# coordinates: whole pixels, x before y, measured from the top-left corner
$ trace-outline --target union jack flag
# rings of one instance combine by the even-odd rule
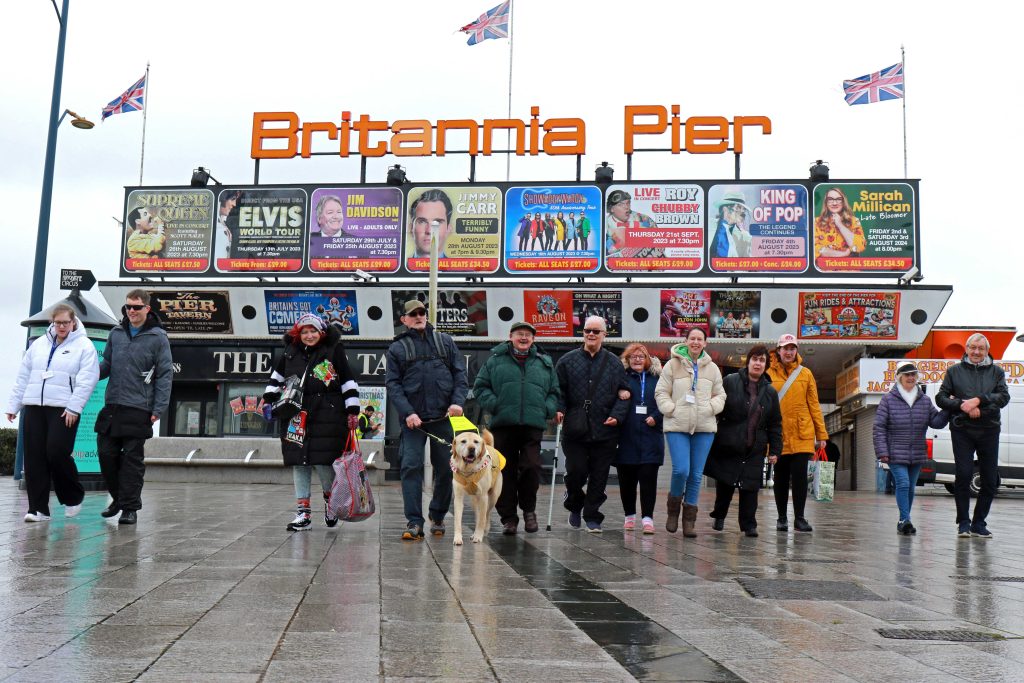
[[[891,66],[871,74],[844,81],[843,85],[846,102],[850,105],[867,104],[887,100],[904,98],[904,75],[902,62]]]
[[[467,44],[471,46],[488,39],[494,39],[507,38],[510,9],[510,2],[506,1],[482,14],[478,19],[463,27],[459,30],[470,35]]]
[[[145,75],[123,93],[109,103],[102,111],[102,121],[108,117],[116,114],[142,110],[144,106],[145,86],[146,77]]]

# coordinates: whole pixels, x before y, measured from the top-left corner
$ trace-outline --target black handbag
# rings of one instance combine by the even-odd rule
[[[277,420],[289,421],[302,410],[304,381],[307,373],[304,372],[301,379],[293,375],[287,378],[282,389],[280,398],[272,404],[271,413]]]

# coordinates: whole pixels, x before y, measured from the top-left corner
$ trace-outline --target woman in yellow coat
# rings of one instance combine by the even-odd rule
[[[790,485],[793,490],[794,528],[798,531],[809,532],[813,529],[806,519],[804,510],[807,494],[807,466],[812,453],[819,447],[823,447],[828,437],[818,398],[816,383],[810,370],[802,366],[796,336],[784,333],[780,338],[767,373],[779,397],[782,416],[783,438],[782,454],[775,466],[774,489],[778,513],[777,530],[788,531],[787,511]]]

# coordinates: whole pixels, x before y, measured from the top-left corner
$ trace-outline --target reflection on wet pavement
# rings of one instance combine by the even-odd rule
[[[435,679],[448,681],[657,680],[757,681],[1024,680],[1024,540],[1014,531],[1024,509],[1024,499],[999,496],[990,517],[994,540],[956,539],[952,497],[925,490],[915,500],[916,537],[896,536],[893,497],[840,491],[831,505],[809,504],[813,534],[774,533],[771,492],[762,493],[759,539],[745,538],[728,519],[726,532],[714,533],[705,517],[698,522],[699,538],[611,530],[622,522],[616,491],[610,489],[603,535],[569,530],[560,518],[551,532],[504,537],[495,523],[484,544],[453,547],[449,536],[403,543],[400,488],[391,484],[376,490],[380,513],[367,522],[289,534],[291,487],[153,483],[146,487],[138,526],[121,528],[98,517],[106,497],[90,493],[78,518],[65,520],[57,505],[51,523],[23,524],[24,495],[8,477],[0,480],[0,681],[278,681]],[[994,642],[954,642],[957,631],[994,635]]]

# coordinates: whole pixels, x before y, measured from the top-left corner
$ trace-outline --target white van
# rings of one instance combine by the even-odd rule
[[[1001,412],[1001,423],[998,472],[1001,487],[1024,487],[1024,384],[1008,383],[1010,402]],[[929,429],[927,433],[935,469],[935,481],[944,484],[949,493],[953,493],[953,483],[955,479],[955,464],[950,434],[948,427],[940,430]],[[973,495],[980,490],[980,476],[976,464],[970,487]],[[926,385],[927,394],[934,399],[940,387],[940,383]],[[1012,376],[1008,369],[1007,375],[1010,382],[1022,380]],[[1009,362],[1002,361],[998,363],[1005,367]]]

